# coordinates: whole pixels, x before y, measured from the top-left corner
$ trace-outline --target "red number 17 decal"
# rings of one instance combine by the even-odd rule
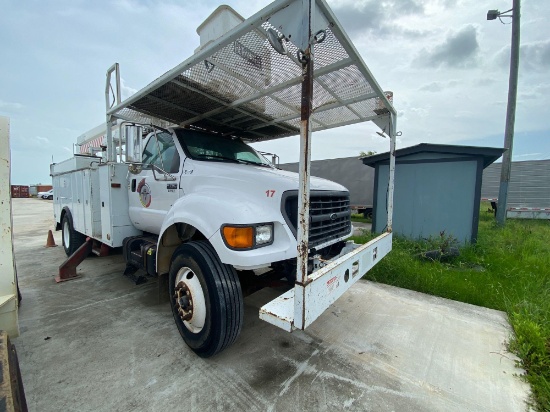
[[[266,196],[269,197],[273,197],[275,193],[275,190],[266,190]]]

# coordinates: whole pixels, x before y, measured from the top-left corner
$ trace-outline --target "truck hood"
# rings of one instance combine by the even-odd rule
[[[249,192],[251,190],[255,192],[259,191],[264,197],[267,190],[277,191],[280,194],[285,191],[290,190],[297,190],[299,185],[299,176],[297,173],[264,167],[250,165],[216,162],[210,162],[194,161],[192,165],[192,172],[191,177],[192,185],[189,189],[202,191],[204,188],[215,186],[221,189],[234,189],[245,192]],[[337,183],[325,179],[314,177],[310,177],[310,190],[338,191],[348,191],[345,187]],[[182,181],[186,180],[185,176],[189,171],[191,165],[186,162],[184,173],[182,177]]]

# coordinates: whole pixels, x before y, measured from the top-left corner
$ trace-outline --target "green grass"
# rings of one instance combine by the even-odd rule
[[[351,216],[351,220],[355,222],[370,223],[372,223],[372,219],[370,218],[365,218],[363,214],[352,214]]]
[[[486,212],[487,208],[484,204],[481,210],[477,245],[462,246],[459,256],[445,262],[421,259],[420,254],[442,244],[441,239],[414,242],[394,235],[393,251],[363,277],[370,280],[507,312],[515,334],[508,346],[521,360],[521,365],[527,372],[526,379],[531,383],[534,404],[537,410],[550,411],[550,221],[513,220],[508,219],[504,227],[497,226],[492,215]],[[358,243],[363,243],[374,237],[369,232],[353,239]]]

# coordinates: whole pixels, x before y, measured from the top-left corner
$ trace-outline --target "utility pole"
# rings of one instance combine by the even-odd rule
[[[511,47],[510,70],[506,121],[505,132],[504,146],[506,150],[503,155],[503,160],[501,170],[501,175],[496,216],[497,224],[501,225],[505,225],[507,207],[508,189],[510,178],[515,119],[518,77],[519,65],[520,24],[520,0],[513,0],[512,19],[512,32]],[[497,17],[511,17],[498,12]],[[489,11],[487,18],[490,19],[490,13],[495,11]]]

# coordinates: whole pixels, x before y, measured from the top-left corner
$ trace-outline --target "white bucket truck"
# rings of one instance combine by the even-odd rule
[[[361,247],[345,240],[352,232],[348,191],[339,184],[309,176],[311,132],[372,120],[389,137],[392,154],[395,146],[395,109],[371,74],[324,0],[278,0],[246,20],[228,6],[220,6],[198,29],[202,42],[195,54],[126,100],[121,102],[118,63],[108,69],[106,88],[106,125],[78,138],[81,152],[65,162],[51,165],[54,188],[54,214],[67,256],[73,254],[88,237],[108,247],[123,247],[129,277],[139,270],[159,278],[159,286],[166,283],[175,321],[184,340],[199,356],[210,357],[234,343],[243,325],[243,292],[259,288],[266,279],[286,279],[292,286],[288,291],[260,309],[260,318],[288,331],[306,328],[357,280],[392,249],[391,228],[394,158],[389,162],[387,231]],[[301,134],[300,174],[279,170],[246,143]],[[104,148],[101,158],[94,153]]]

